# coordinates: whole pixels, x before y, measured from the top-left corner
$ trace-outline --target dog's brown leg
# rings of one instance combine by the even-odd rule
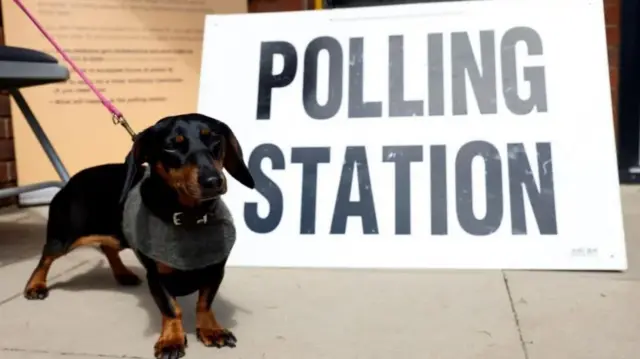
[[[44,252],[26,285],[23,293],[26,298],[31,300],[36,299],[42,300],[48,297],[47,276],[53,262],[67,253],[78,247],[88,245],[99,245],[116,251],[116,256],[120,246],[119,241],[111,236],[95,235],[77,238],[67,249],[53,252],[49,250],[45,248]]]
[[[47,276],[52,264],[60,255],[55,256],[53,255],[47,255],[43,254],[28,281],[23,293],[25,298],[32,300],[40,299],[41,300],[45,299],[48,295],[47,280]]]
[[[134,274],[131,270],[126,267],[122,261],[119,255],[119,251],[109,246],[101,245],[100,248],[105,255],[106,256],[115,278],[118,283],[124,286],[134,286],[138,285],[142,282],[138,276]]]
[[[198,340],[208,347],[214,346],[218,348],[225,347],[235,347],[237,340],[233,333],[219,324],[211,307],[212,302],[215,295],[211,288],[204,288],[199,291],[199,295],[196,307],[196,331]]]
[[[162,327],[161,334],[154,347],[154,354],[156,358],[161,359],[169,358],[172,359],[184,356],[187,339],[182,323],[182,311],[174,297],[170,301],[174,309],[175,317],[171,317],[164,315],[162,317]]]
[[[81,237],[72,243],[67,252],[69,252],[74,249],[81,246],[92,245],[98,245],[111,248],[116,250],[120,250],[120,245],[119,241],[115,238],[111,236],[101,235],[93,235]]]

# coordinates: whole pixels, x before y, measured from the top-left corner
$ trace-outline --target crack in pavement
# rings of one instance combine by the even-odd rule
[[[517,329],[522,350],[524,355],[524,359],[529,359],[528,349],[523,335],[518,314],[514,303],[513,298],[509,284],[509,279],[508,281],[507,273],[502,269],[502,274],[509,300],[511,309],[513,316]]]
[[[56,351],[33,349],[18,348],[0,347],[0,352],[32,353],[37,354],[47,354],[70,357],[80,357],[78,356],[101,358],[130,359],[153,359],[150,357],[144,357],[128,355],[103,354],[93,353],[74,352]],[[96,259],[86,259],[53,276],[49,277],[49,280],[54,280],[72,271],[96,261]],[[22,296],[22,291],[0,301],[0,306]]]
[[[0,347],[0,352],[11,352],[28,353],[49,354],[72,357],[77,356],[87,356],[99,358],[107,358],[130,359],[152,359],[149,357],[144,357],[125,355],[102,354],[90,353],[64,352],[53,351],[32,349],[14,348],[10,348]]]
[[[53,280],[60,277],[69,272],[79,268],[95,260],[96,259],[88,259],[76,264],[69,268],[54,276],[49,277],[48,280]],[[19,292],[2,300],[0,300],[0,306],[1,306],[13,300],[22,296],[22,291]]]

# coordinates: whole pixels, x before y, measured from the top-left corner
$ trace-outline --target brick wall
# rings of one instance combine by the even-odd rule
[[[9,102],[9,97],[5,94],[0,92],[0,188],[12,187],[16,185],[16,178],[15,161],[13,141],[13,135],[11,125]],[[17,198],[0,199],[0,207],[16,204]],[[0,7],[0,45],[4,44],[4,35],[2,23],[2,11]]]
[[[249,12],[263,12],[286,11],[291,11],[302,10],[304,6],[304,0],[253,0],[249,2]]]
[[[621,0],[604,0],[606,30],[607,38],[610,73],[611,95],[614,109],[613,110],[614,126],[615,124],[616,141],[618,138],[618,119],[617,115],[618,99],[618,92],[619,70],[618,72],[619,60],[620,30],[621,6]]]
[[[620,0],[603,0],[605,5],[605,17],[610,68],[611,94],[614,106],[614,120],[617,132],[618,71],[620,34]],[[7,95],[0,93],[0,188],[12,187],[16,185],[16,178],[15,161],[12,130],[9,109],[9,101]],[[260,0],[252,2],[250,12],[292,10],[297,10],[302,8],[302,0]],[[4,44],[4,35],[2,25],[2,11],[0,7],[0,45]],[[0,200],[0,207],[10,205],[16,203],[16,198]]]

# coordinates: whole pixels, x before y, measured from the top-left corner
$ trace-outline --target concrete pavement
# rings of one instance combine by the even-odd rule
[[[486,271],[386,271],[251,269],[230,268],[214,308],[220,321],[234,331],[239,341],[236,349],[205,348],[195,340],[195,297],[180,299],[185,314],[184,323],[190,337],[186,358],[315,359],[637,359],[640,351],[640,311],[638,305],[640,294],[640,245],[636,239],[640,234],[640,187],[622,187],[630,270],[625,273],[516,272]],[[37,260],[44,236],[44,220],[42,208],[0,213],[0,359],[119,358],[152,358],[152,348],[160,330],[160,318],[145,285],[135,288],[117,287],[103,256],[93,249],[80,249],[55,262],[50,276],[51,292],[46,301],[26,301],[20,293]],[[143,277],[143,272],[131,253],[124,252],[125,262]]]

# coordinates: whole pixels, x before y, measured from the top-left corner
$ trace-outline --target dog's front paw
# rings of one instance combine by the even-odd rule
[[[198,328],[196,332],[198,340],[208,347],[212,347],[213,346],[218,348],[227,347],[236,347],[237,340],[234,334],[230,331],[226,329],[220,329]]]
[[[45,284],[37,284],[26,288],[25,289],[23,293],[24,297],[29,300],[43,300],[48,297],[49,291]]]
[[[154,354],[155,358],[160,359],[177,359],[183,357],[185,354],[185,350],[187,346],[187,339],[185,335],[180,336],[167,336],[165,337],[161,336],[156,343],[154,347]]]

